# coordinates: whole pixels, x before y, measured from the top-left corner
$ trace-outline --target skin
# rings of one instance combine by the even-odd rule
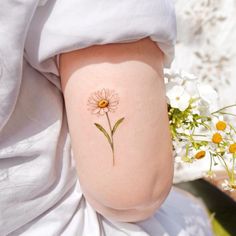
[[[60,55],[60,68],[61,82],[65,103],[72,145],[73,157],[76,163],[77,173],[84,196],[95,210],[104,216],[117,221],[132,222],[146,219],[155,213],[168,194],[172,185],[173,169],[172,147],[168,119],[163,76],[163,55],[156,43],[147,38],[135,42],[99,45],[66,53]],[[125,117],[113,135],[115,164],[112,160],[112,150],[106,137],[93,123],[99,123],[109,132],[108,120],[105,115],[98,116],[88,111],[87,102],[92,93],[103,88],[114,90],[119,95],[119,103],[115,112],[108,112],[112,126],[120,118]]]

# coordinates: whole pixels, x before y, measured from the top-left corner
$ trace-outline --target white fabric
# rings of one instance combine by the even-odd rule
[[[43,235],[52,236],[115,236],[130,235],[134,236],[163,235],[211,235],[209,224],[205,211],[200,204],[194,201],[188,196],[173,189],[163,205],[152,218],[135,224],[127,223],[113,222],[99,214],[88,204],[82,193],[76,174],[75,165],[71,156],[71,149],[66,117],[55,58],[62,52],[75,50],[97,44],[134,41],[149,36],[158,44],[165,54],[165,62],[167,67],[173,57],[175,34],[175,21],[173,5],[170,1],[165,0],[112,0],[108,1],[102,0],[97,1],[87,0],[58,0],[42,1],[29,0],[25,1],[2,1],[0,9],[0,70],[0,174],[0,236],[39,236]]]

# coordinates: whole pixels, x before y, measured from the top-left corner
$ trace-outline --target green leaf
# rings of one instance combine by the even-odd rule
[[[108,141],[112,147],[111,137],[110,139],[110,137],[106,130],[99,124],[98,123],[94,123],[97,128],[103,133],[108,140]]]
[[[112,136],[115,132],[115,131],[119,125],[124,119],[124,116],[123,118],[119,119],[115,124],[112,130]]]

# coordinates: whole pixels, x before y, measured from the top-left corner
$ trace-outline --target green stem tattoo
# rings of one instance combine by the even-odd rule
[[[110,145],[112,152],[112,164],[114,167],[115,163],[115,156],[114,152],[115,152],[114,146],[114,142],[113,137],[115,132],[117,128],[121,123],[124,119],[124,117],[123,117],[116,121],[116,122],[112,129],[112,127],[110,119],[108,113],[110,112],[114,112],[117,108],[118,103],[119,105],[119,99],[118,95],[112,90],[106,89],[102,88],[104,89],[95,92],[89,97],[87,105],[89,106],[89,110],[91,110],[93,115],[94,114],[101,115],[101,116],[106,115],[110,131],[110,135],[103,126],[97,123],[94,123],[97,128],[102,132],[108,141]]]
[[[110,120],[107,112],[106,115],[109,125],[111,138],[111,146],[113,157],[113,166],[115,164],[114,155],[114,149],[113,136]]]

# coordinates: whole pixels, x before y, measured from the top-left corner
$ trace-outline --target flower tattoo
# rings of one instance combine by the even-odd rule
[[[96,114],[97,116],[101,116],[106,115],[110,131],[110,136],[108,133],[100,124],[96,123],[94,123],[97,128],[104,134],[108,141],[112,150],[112,155],[113,159],[112,163],[114,167],[115,164],[114,149],[114,144],[113,137],[115,132],[117,128],[121,123],[124,119],[124,117],[123,117],[116,121],[116,122],[112,129],[110,119],[108,113],[113,112],[114,113],[118,106],[119,102],[119,97],[117,93],[113,90],[103,88],[103,89],[100,90],[92,93],[88,100],[87,104],[88,106],[88,110],[90,110],[92,114]]]

